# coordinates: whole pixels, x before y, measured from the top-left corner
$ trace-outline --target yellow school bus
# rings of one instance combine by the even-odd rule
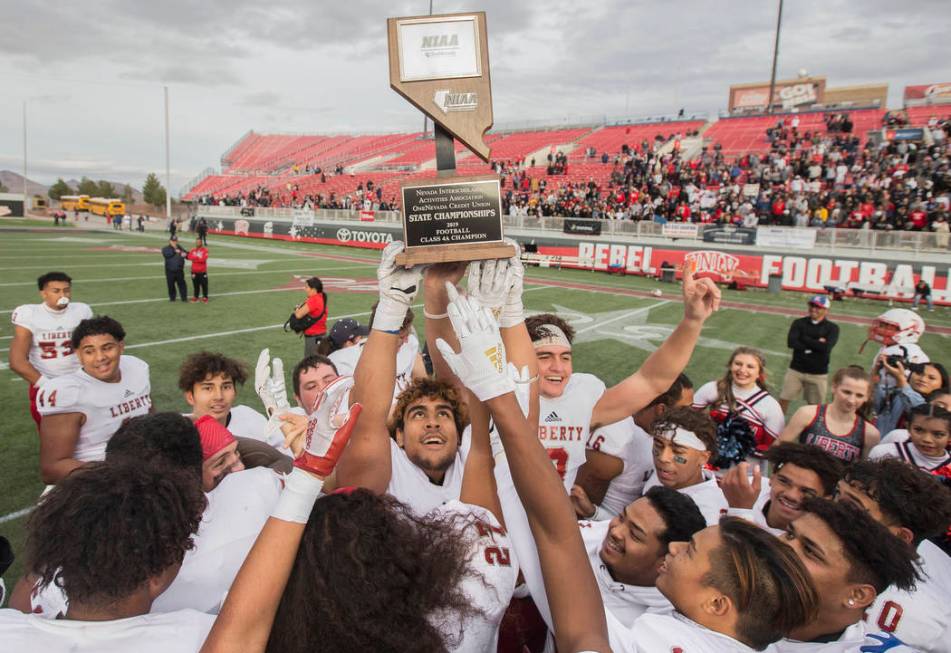
[[[87,195],[79,195],[77,196],[61,196],[59,201],[60,203],[60,208],[65,211],[72,211],[76,210],[83,211],[88,211],[88,204],[90,197]]]
[[[125,215],[125,206],[123,200],[112,198],[92,198],[88,200],[88,210],[95,215],[107,216]]]

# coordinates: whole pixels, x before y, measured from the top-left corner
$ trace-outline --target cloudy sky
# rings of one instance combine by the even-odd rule
[[[190,0],[104,0],[64,1],[0,0],[4,28],[0,49],[0,169],[22,170],[22,101],[27,100],[29,176],[45,183],[84,175],[140,184],[149,171],[164,171],[163,85],[170,87],[173,193],[205,168],[217,166],[222,153],[248,131],[317,133],[419,131],[421,115],[388,87],[385,18],[427,13],[427,0]],[[725,108],[730,83],[768,80],[777,5],[775,0],[544,0],[485,0],[481,2],[434,0],[435,13],[486,10],[496,124],[602,115],[639,117],[678,111],[715,113]],[[946,0],[788,0],[785,5],[778,77],[792,77],[801,69],[827,77],[830,86],[887,81],[890,106],[899,106],[904,85],[951,81],[951,8]]]

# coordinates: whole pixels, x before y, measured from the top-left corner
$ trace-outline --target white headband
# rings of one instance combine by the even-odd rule
[[[676,428],[659,434],[662,437],[670,441],[679,445],[688,447],[700,451],[707,451],[707,447],[695,434],[695,433],[677,426]]]
[[[538,327],[538,332],[543,335],[537,340],[533,341],[533,346],[537,349],[544,346],[553,345],[563,346],[571,349],[571,343],[563,331],[557,326],[553,324],[543,324]]]

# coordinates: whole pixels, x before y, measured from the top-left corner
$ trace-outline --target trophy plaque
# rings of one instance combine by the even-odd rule
[[[487,163],[491,151],[482,138],[493,122],[485,12],[394,18],[388,19],[390,86],[434,121],[437,179],[408,181],[401,183],[401,210],[406,250],[396,261],[402,265],[507,258],[516,255],[515,248],[502,242],[502,214],[499,176],[494,175],[460,176],[455,174],[455,138]]]

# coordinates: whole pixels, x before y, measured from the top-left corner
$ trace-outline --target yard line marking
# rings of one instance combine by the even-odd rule
[[[155,298],[128,300],[94,303],[89,304],[90,307],[96,307],[135,304],[159,302],[170,302],[167,296],[160,298]],[[212,298],[240,295],[285,291],[299,291],[299,288],[269,288],[265,289],[227,292],[225,293],[216,293],[212,295]],[[7,314],[12,313],[12,310],[0,310],[0,314]]]
[[[13,512],[6,515],[0,516],[0,524],[15,520],[28,514],[32,511],[33,507],[32,506]]]
[[[370,266],[377,266],[378,262],[358,263],[348,266],[340,266],[325,268],[311,268],[307,270],[299,270],[305,263],[301,261],[294,261],[295,268],[287,269],[242,271],[238,272],[225,272],[212,274],[211,279],[223,276],[229,276],[253,274],[309,272],[323,272],[327,271],[353,269]],[[84,279],[73,279],[73,284],[85,284],[92,283],[137,280],[164,279],[164,274],[160,276],[115,277]],[[0,287],[25,286],[36,286],[36,280],[31,281],[0,283]]]
[[[672,302],[669,300],[664,300],[612,318],[599,323],[597,323],[576,331],[576,335],[602,327],[608,324],[622,319],[631,317],[648,312],[654,308],[656,308]]]

